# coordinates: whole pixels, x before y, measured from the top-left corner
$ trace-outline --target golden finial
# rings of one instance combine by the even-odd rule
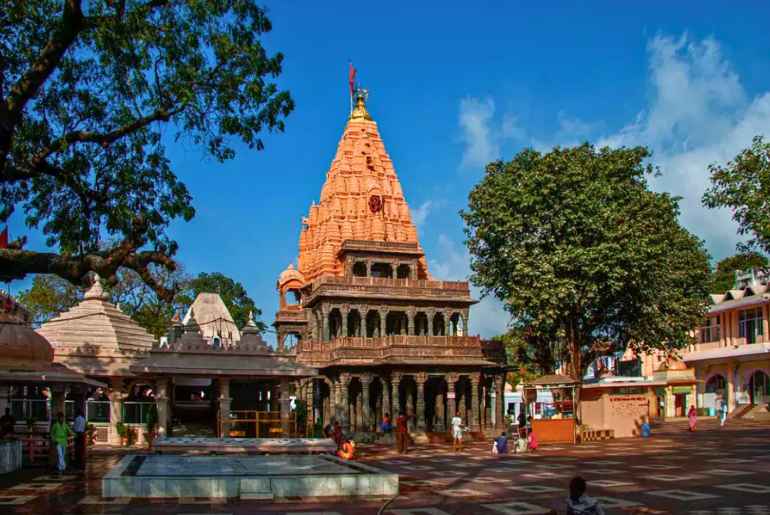
[[[355,101],[355,105],[351,113],[350,119],[359,119],[372,120],[372,118],[368,112],[366,108],[366,100],[368,96],[368,91],[364,89],[360,88],[356,90]]]

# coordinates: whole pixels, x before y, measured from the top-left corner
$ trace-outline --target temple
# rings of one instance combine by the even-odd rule
[[[318,369],[319,375],[303,382],[302,393],[313,410],[312,420],[324,424],[336,417],[349,431],[372,432],[384,414],[412,413],[417,431],[442,431],[456,410],[476,430],[502,425],[504,402],[492,403],[492,398],[503,399],[505,355],[501,346],[469,335],[470,308],[474,303],[467,282],[435,280],[431,275],[397,175],[374,120],[366,109],[366,93],[360,89],[323,185],[319,202],[311,206],[307,217],[302,219],[297,267],[290,265],[280,274],[277,285],[280,307],[275,320],[279,350],[295,352],[297,363]]]

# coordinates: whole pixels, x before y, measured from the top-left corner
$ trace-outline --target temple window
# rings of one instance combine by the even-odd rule
[[[389,336],[406,334],[408,323],[406,313],[401,311],[396,311],[394,312],[389,312],[386,317],[386,335]]]
[[[379,312],[372,310],[367,313],[366,320],[366,337],[370,338],[377,337],[381,336],[380,331],[380,317]]]
[[[366,263],[362,261],[359,261],[354,263],[352,271],[353,275],[357,277],[367,277],[367,268]]]
[[[361,337],[362,322],[361,315],[357,309],[352,309],[347,316],[347,337]]]
[[[757,336],[763,335],[763,323],[762,308],[757,308],[753,309],[743,310],[739,312],[739,337],[746,338],[746,343],[755,343],[757,340]]]
[[[428,335],[428,318],[425,312],[419,312],[415,315],[414,322],[414,335]]]
[[[397,278],[402,279],[406,279],[410,278],[410,269],[409,265],[405,264],[402,264],[397,267]]]
[[[393,270],[392,266],[388,263],[373,263],[371,270],[371,274],[373,277],[384,278],[393,278]]]
[[[445,336],[446,327],[445,326],[445,319],[442,313],[435,313],[433,320],[433,336]]]
[[[328,319],[329,339],[333,339],[342,336],[342,316],[338,308],[333,308],[329,314]]]
[[[301,300],[301,293],[299,289],[293,288],[286,291],[290,294],[290,298],[294,300],[293,304],[299,304]]]
[[[465,331],[464,328],[464,321],[460,313],[454,313],[450,318],[450,336],[464,336]]]
[[[297,332],[291,332],[284,335],[283,346],[283,350],[288,351],[294,349],[301,340],[301,334]]]

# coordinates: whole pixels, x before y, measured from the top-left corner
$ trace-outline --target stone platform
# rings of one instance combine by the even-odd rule
[[[217,454],[226,453],[249,454],[305,454],[336,453],[336,445],[333,440],[326,438],[219,438],[197,437],[163,437],[156,439],[153,443],[153,448],[159,452],[195,454]]]
[[[255,500],[271,500],[275,498],[302,497],[391,497],[399,492],[399,475],[354,462],[346,462],[329,455],[236,456],[127,455],[102,479],[102,496],[108,498],[121,497],[174,498],[207,497],[212,498],[235,498]]]

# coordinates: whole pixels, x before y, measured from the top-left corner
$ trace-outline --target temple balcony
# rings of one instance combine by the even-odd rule
[[[306,306],[311,305],[317,299],[321,297],[347,297],[359,299],[375,299],[384,298],[406,300],[439,300],[470,303],[477,302],[471,297],[468,283],[464,281],[435,281],[429,280],[347,276],[349,277],[323,276],[312,282],[304,301]]]
[[[307,317],[306,312],[300,304],[292,304],[290,305],[286,305],[282,307],[276,313],[275,320],[278,322],[290,322],[307,323]]]
[[[454,365],[495,366],[505,362],[505,349],[501,342],[483,341],[477,336],[417,336],[395,335],[375,338],[354,337],[336,338],[329,341],[301,341],[297,349],[298,362],[308,366],[321,367],[339,365],[375,365],[382,364],[405,365],[413,364],[428,365]]]

